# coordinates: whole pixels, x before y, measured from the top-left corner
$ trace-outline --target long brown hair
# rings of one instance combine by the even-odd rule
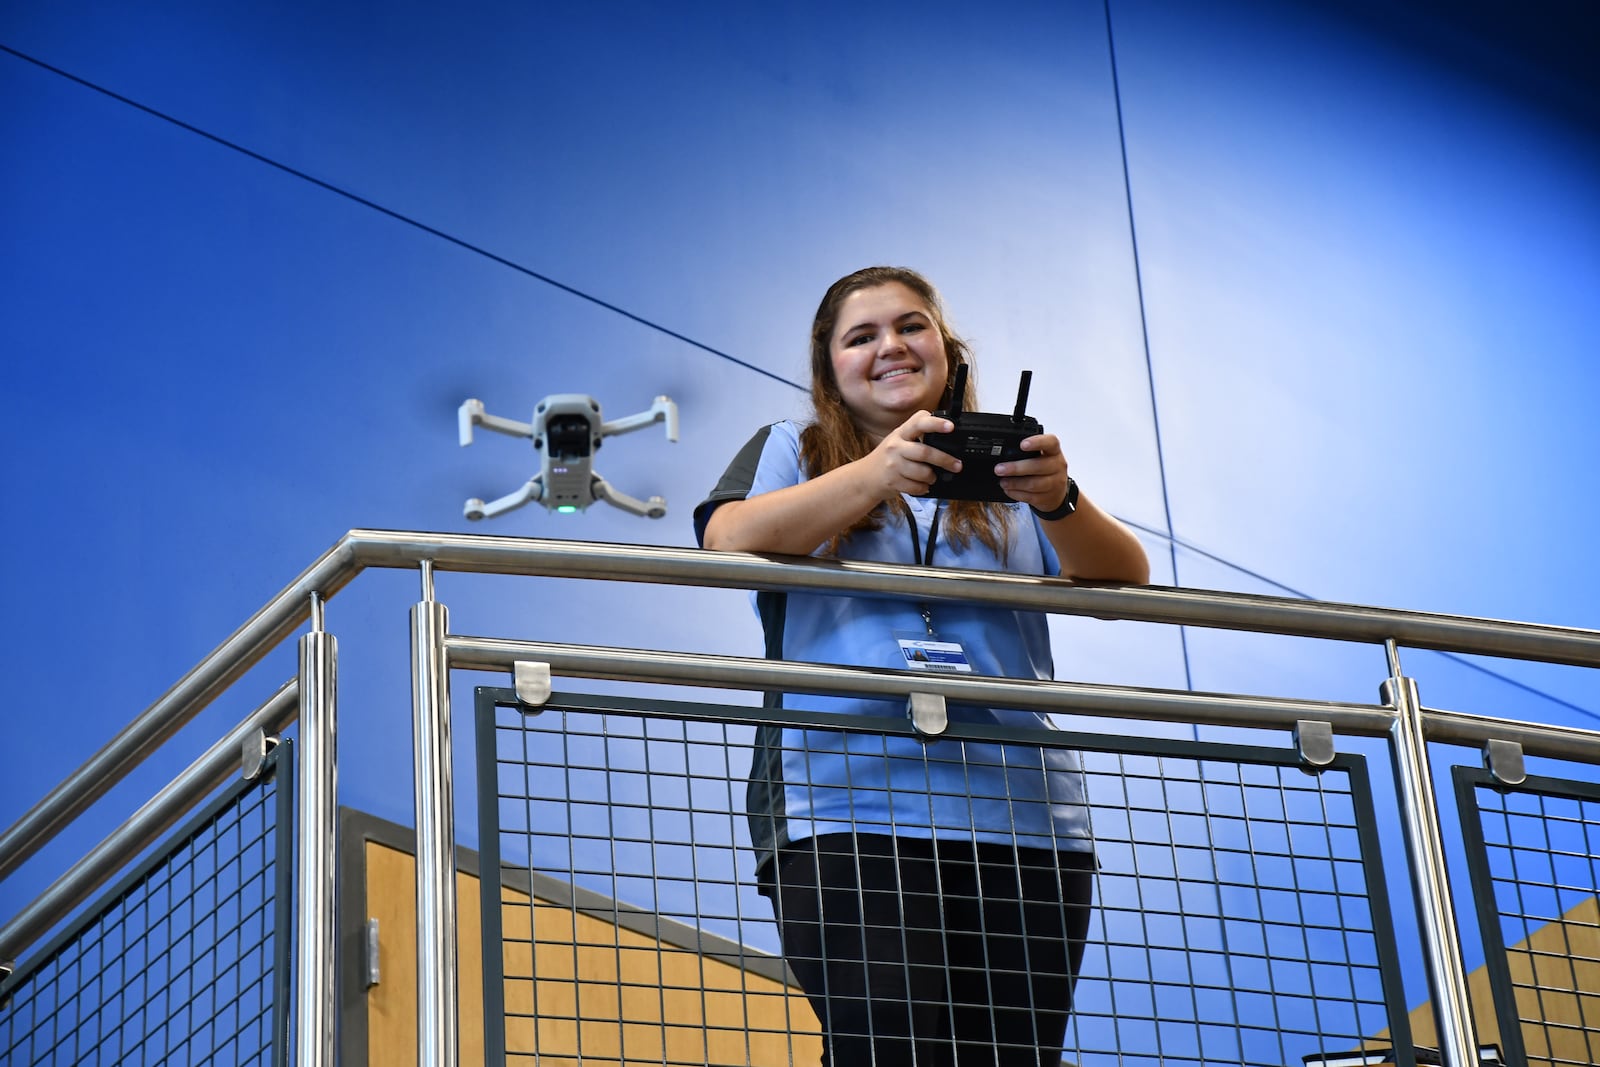
[[[800,432],[801,462],[812,478],[867,456],[876,444],[859,426],[842,399],[833,368],[831,342],[843,301],[855,292],[893,283],[903,284],[923,302],[942,339],[947,360],[947,386],[940,406],[949,408],[955,367],[963,361],[970,367],[961,406],[965,410],[976,409],[976,390],[970,347],[950,330],[938,292],[926,278],[909,268],[880,266],[858,270],[831,284],[818,307],[811,333],[811,395],[814,417]],[[949,501],[945,509],[942,527],[947,540],[961,549],[975,537],[1003,562],[1006,556],[1009,513],[1005,505],[973,501]],[[881,529],[888,511],[882,503],[829,540],[824,554],[835,555],[844,540],[858,532]]]

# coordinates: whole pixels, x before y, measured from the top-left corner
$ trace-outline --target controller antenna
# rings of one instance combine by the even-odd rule
[[[964,397],[968,375],[968,365],[963,361],[956,364],[954,377],[951,387],[952,395],[949,408],[945,413],[947,417],[953,420],[962,413]]]
[[[1025,370],[1021,372],[1016,404],[1013,416],[1013,421],[1019,423],[1024,420],[1027,400],[1031,383],[1031,370]]]

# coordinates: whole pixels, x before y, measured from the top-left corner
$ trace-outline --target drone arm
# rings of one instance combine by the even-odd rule
[[[678,439],[678,412],[676,404],[667,396],[658,396],[648,411],[603,423],[599,431],[602,436],[608,436],[630,432],[650,426],[657,422],[665,422],[667,439],[675,443]]]
[[[486,413],[483,403],[477,399],[470,399],[462,403],[458,411],[458,428],[460,444],[465,447],[473,443],[473,427],[479,424],[489,430],[511,436],[531,438],[534,432],[531,424],[492,415]]]
[[[642,517],[661,518],[666,515],[666,503],[663,497],[653,496],[646,502],[616,490],[601,475],[593,474],[591,484],[591,491],[594,499],[604,501],[620,509]]]
[[[467,519],[475,521],[487,518],[493,518],[519,508],[529,503],[540,501],[544,495],[543,476],[535,476],[519,489],[513,492],[486,504],[479,498],[468,499],[464,507],[464,515]]]

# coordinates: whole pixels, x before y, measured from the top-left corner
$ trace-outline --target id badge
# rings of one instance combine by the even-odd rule
[[[942,673],[972,673],[972,667],[963,646],[956,642],[941,641],[929,639],[916,639],[900,638],[898,642],[906,669]]]

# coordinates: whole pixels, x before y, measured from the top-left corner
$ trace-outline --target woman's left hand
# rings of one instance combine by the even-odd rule
[[[1068,465],[1057,436],[1044,434],[1024,439],[1019,445],[1023,450],[1041,453],[1036,457],[1002,463],[994,467],[1002,488],[1012,499],[1031,505],[1040,511],[1051,512],[1063,505],[1068,489]]]
[[[1125,525],[1095,505],[1086,494],[1079,494],[1075,511],[1059,519],[1042,521],[1041,526],[1060,559],[1062,577],[1143,584],[1149,581],[1149,562],[1141,542]],[[999,464],[994,468],[1007,495],[1047,514],[1057,511],[1065,502],[1069,484],[1067,463],[1057,437],[1045,434],[1023,439],[1020,448],[1040,453],[1034,457]]]

